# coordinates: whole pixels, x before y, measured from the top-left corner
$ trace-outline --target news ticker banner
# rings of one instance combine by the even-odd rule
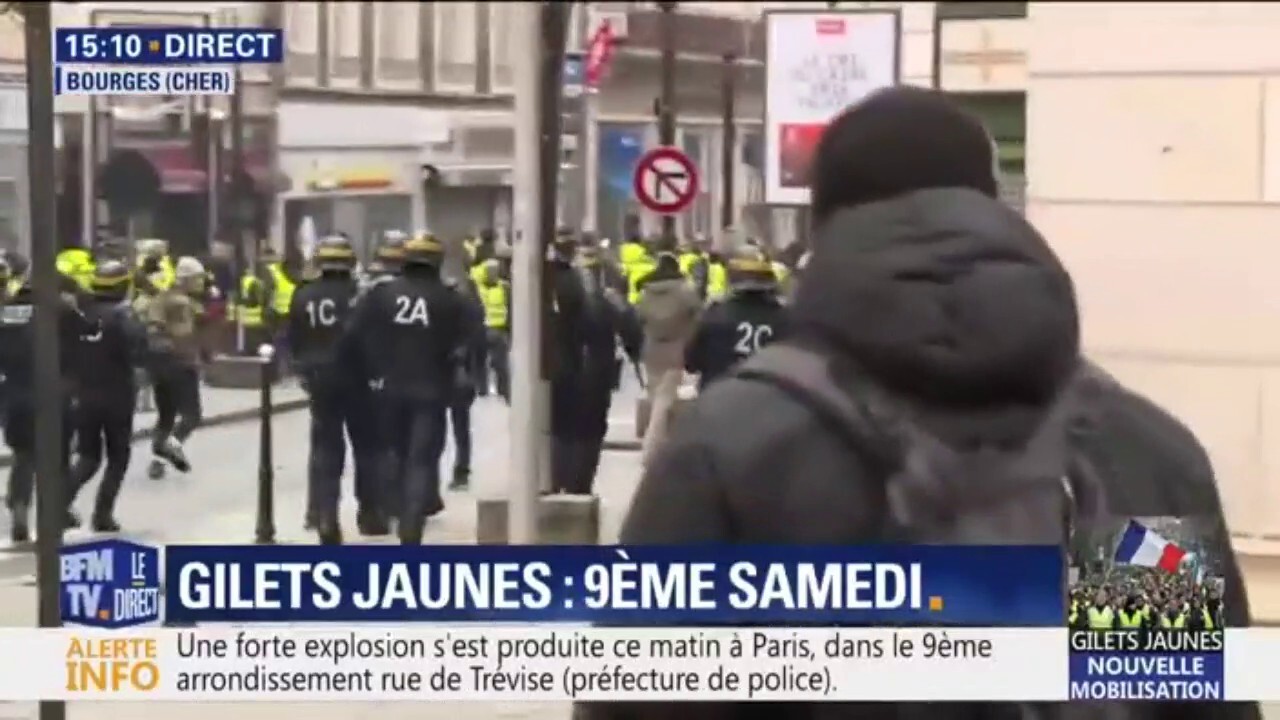
[[[163,620],[186,623],[223,622],[582,622],[647,626],[742,624],[777,625],[920,625],[1062,627],[1066,621],[1063,559],[1057,547],[842,546],[838,547],[678,546],[662,547],[539,546],[171,546],[164,550],[117,539],[66,547],[62,551],[62,609],[67,623],[115,628]]]
[[[1280,674],[1266,671],[1280,652],[1280,630],[1219,630],[1216,642],[1226,650],[1185,652],[1077,651],[1065,628],[592,628],[561,626],[367,626],[265,627],[134,628],[127,631],[0,629],[0,700],[241,701],[379,701],[398,700],[505,701],[625,700],[844,701],[1179,701],[1280,700]]]
[[[236,81],[234,65],[282,63],[284,38],[282,30],[270,28],[123,27],[57,28],[54,41],[54,90],[56,95],[148,95],[171,96],[224,95],[235,93]]]

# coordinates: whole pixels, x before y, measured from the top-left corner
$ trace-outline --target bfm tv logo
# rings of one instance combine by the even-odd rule
[[[160,615],[159,588],[159,555],[157,549],[121,540],[106,540],[64,547],[61,551],[61,612],[64,623],[103,628],[117,629],[156,621]]]
[[[99,628],[118,629],[154,621],[160,618],[159,585],[159,555],[156,549],[121,540],[107,540],[65,547],[61,551],[61,613],[63,622]],[[65,656],[67,690],[71,692],[153,691],[161,680],[157,661],[157,643],[154,638],[88,634],[69,638]]]

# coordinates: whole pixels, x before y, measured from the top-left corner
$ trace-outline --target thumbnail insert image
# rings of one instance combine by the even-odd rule
[[[1075,630],[1182,629],[1199,631],[1223,629],[1223,558],[1215,556],[1213,539],[1223,530],[1214,517],[1168,517],[1146,518],[1116,517],[1101,521],[1087,531],[1076,533],[1070,549],[1069,584],[1069,626]]]

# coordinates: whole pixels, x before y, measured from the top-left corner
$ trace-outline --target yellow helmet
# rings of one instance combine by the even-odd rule
[[[444,253],[444,247],[435,236],[428,232],[420,232],[404,244],[404,253],[403,262],[410,264],[438,266],[442,261]]]

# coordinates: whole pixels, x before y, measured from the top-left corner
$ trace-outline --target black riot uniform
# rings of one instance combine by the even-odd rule
[[[572,409],[572,422],[568,428],[557,436],[561,465],[555,474],[556,490],[573,494],[588,494],[592,492],[606,434],[613,393],[622,370],[622,361],[618,353],[619,345],[633,364],[637,361],[643,340],[643,332],[632,308],[626,303],[625,295],[612,284],[609,266],[603,262],[596,244],[582,246],[578,251],[577,273],[583,287],[582,346],[578,398]]]
[[[338,357],[339,344],[358,290],[352,272],[356,259],[349,240],[339,235],[321,240],[314,258],[320,277],[301,286],[292,297],[284,338],[295,370],[309,396],[311,419],[308,471],[308,512],[322,544],[339,544],[343,540],[338,515],[347,436],[351,439],[355,468],[355,493],[358,505],[357,526],[361,535],[385,535],[388,531],[379,494],[379,458],[373,438],[377,432],[368,385],[344,373]]]
[[[582,277],[574,266],[577,244],[573,236],[562,232],[557,238],[552,259],[548,260],[545,276],[548,280],[551,294],[550,314],[545,320],[548,331],[544,339],[543,360],[550,382],[550,416],[552,440],[551,453],[552,490],[566,492],[577,473],[574,468],[580,466],[575,449],[578,442],[582,396],[581,385],[586,375],[591,346],[588,330],[586,293]]]
[[[29,512],[33,500],[35,435],[34,374],[34,327],[37,313],[29,284],[24,286],[0,308],[0,374],[5,377],[6,395],[5,441],[14,455],[5,502],[12,516],[11,539],[15,542],[24,543],[30,540]],[[62,348],[74,348],[82,335],[92,333],[94,328],[75,306],[76,293],[70,288],[74,281],[63,279],[62,303],[59,308],[59,331]],[[68,464],[71,437],[74,431],[71,403],[76,382],[73,353],[63,351],[61,355],[63,417],[62,452],[64,467]],[[67,527],[78,525],[73,515],[67,511]]]
[[[390,458],[388,507],[398,510],[398,533],[402,544],[421,544],[426,518],[443,510],[439,481],[439,461],[444,448],[446,408],[458,384],[466,382],[468,340],[478,331],[470,325],[472,312],[458,294],[445,285],[439,273],[444,247],[432,236],[418,236],[405,243],[404,266],[399,276],[374,286],[358,302],[343,340],[343,355],[353,374],[378,383],[377,401],[383,421],[381,428]]]
[[[768,258],[756,248],[746,247],[729,260],[727,268],[731,292],[727,298],[711,304],[703,314],[695,334],[686,349],[685,370],[699,375],[699,389],[723,375],[736,364],[770,343],[782,338],[787,331],[787,311],[779,297],[777,279]]]
[[[75,421],[76,457],[70,472],[72,500],[94,476],[102,465],[105,453],[106,466],[96,497],[91,520],[93,530],[100,532],[117,532],[120,528],[114,517],[114,506],[129,465],[134,422],[137,370],[145,364],[147,348],[146,329],[134,314],[128,302],[131,274],[127,263],[108,260],[97,267],[92,283],[92,294],[85,304],[83,314],[94,327],[92,332],[81,335],[75,350],[79,388]]]
[[[457,278],[450,278],[445,284],[456,292],[471,313],[467,324],[475,330],[475,335],[467,340],[465,376],[459,376],[459,382],[455,384],[448,408],[448,419],[454,443],[454,456],[453,473],[450,489],[462,491],[468,487],[471,474],[472,446],[471,410],[477,396],[480,384],[488,381],[483,362],[487,341],[484,323],[484,309],[481,303],[478,291],[469,276],[463,275]]]

